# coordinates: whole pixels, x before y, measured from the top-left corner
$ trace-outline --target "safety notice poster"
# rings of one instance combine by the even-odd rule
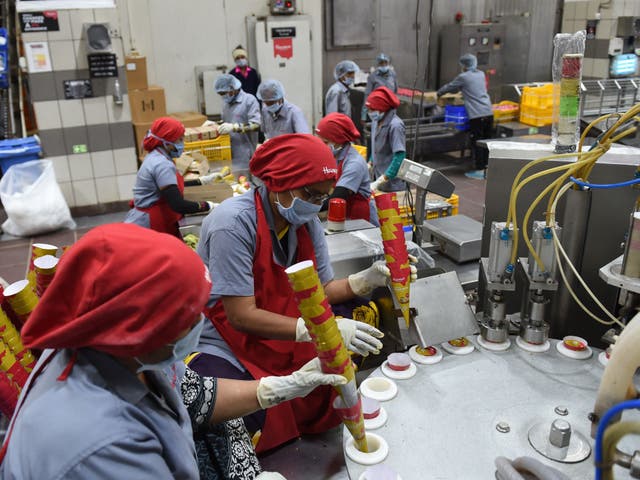
[[[48,10],[50,11],[28,12],[21,12],[19,15],[21,31],[24,33],[35,32],[59,31],[58,12],[54,10]]]

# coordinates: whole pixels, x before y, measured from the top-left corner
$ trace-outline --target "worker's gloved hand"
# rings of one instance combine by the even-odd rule
[[[218,129],[218,133],[221,134],[228,134],[235,131],[239,131],[240,129],[240,124],[236,123],[230,123],[226,122],[219,125]]]
[[[338,328],[340,331],[344,343],[348,350],[363,356],[369,355],[369,353],[378,354],[383,345],[378,339],[383,337],[384,335],[380,330],[366,323],[346,318],[336,319]]]
[[[377,191],[381,185],[387,182],[388,178],[383,174],[370,184],[370,187],[372,191]]]
[[[331,374],[326,374],[321,371],[320,360],[316,357],[305,365],[299,370],[294,372],[290,375],[284,376],[270,376],[260,379],[257,391],[257,399],[261,407],[265,409],[289,400],[300,397],[304,397],[320,385],[329,385],[336,386],[346,384],[346,378],[341,375]]]
[[[377,287],[387,286],[390,279],[390,271],[384,260],[378,260],[372,264],[372,266],[360,272],[348,276],[348,281],[353,293],[359,296],[363,296],[367,295]],[[417,263],[418,259],[412,255],[408,255],[410,266],[410,282],[414,282],[417,278],[417,268],[413,264]]]
[[[216,172],[205,175],[199,177],[199,180],[202,185],[206,185],[211,183],[215,181],[218,181],[222,179],[222,176],[220,172]]]
[[[209,201],[206,201],[206,202],[209,207],[209,211],[211,211],[215,208],[221,204]]]

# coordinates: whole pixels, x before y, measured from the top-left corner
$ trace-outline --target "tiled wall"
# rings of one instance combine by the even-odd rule
[[[116,9],[58,10],[60,31],[23,34],[23,42],[48,41],[53,72],[29,74],[29,86],[45,156],[53,162],[58,182],[70,207],[80,207],[131,199],[137,168],[135,149],[124,69],[124,51],[122,38],[112,38],[113,53],[117,55],[119,71],[119,81],[124,100],[122,105],[115,105],[112,98],[114,79],[92,79],[93,98],[65,100],[63,86],[64,80],[89,78],[86,44],[83,34],[83,23],[109,23],[111,30],[121,31]],[[87,144],[88,153],[73,153],[73,145]]]
[[[612,0],[609,7],[600,9],[600,17],[596,29],[596,38],[587,40],[585,48],[585,57],[583,67],[583,77],[590,78],[609,78],[609,58],[608,53],[609,39],[616,36],[617,26],[617,18],[623,16],[640,16],[640,0]],[[591,0],[587,1],[565,1],[562,26],[562,33],[574,33],[579,30],[586,30],[587,20],[596,20],[599,4],[607,3],[602,0]]]

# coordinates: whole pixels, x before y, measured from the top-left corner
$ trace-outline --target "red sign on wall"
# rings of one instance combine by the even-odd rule
[[[274,53],[274,57],[279,57],[287,59],[292,58],[293,54],[293,45],[292,38],[273,38]]]

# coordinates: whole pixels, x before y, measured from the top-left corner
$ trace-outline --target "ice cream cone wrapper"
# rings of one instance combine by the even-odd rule
[[[12,381],[5,372],[0,371],[0,410],[7,418],[11,418],[16,407],[20,390],[20,387]]]
[[[348,406],[345,403],[343,397],[335,397],[333,404],[334,409],[355,440],[356,447],[363,452],[368,452],[362,407],[361,399],[358,397],[354,405]]]
[[[47,255],[55,256],[59,247],[53,245],[41,243],[33,243],[31,249],[31,255],[30,262],[27,275],[27,279],[32,287],[35,288],[35,267],[34,263],[36,259],[41,257]]]

